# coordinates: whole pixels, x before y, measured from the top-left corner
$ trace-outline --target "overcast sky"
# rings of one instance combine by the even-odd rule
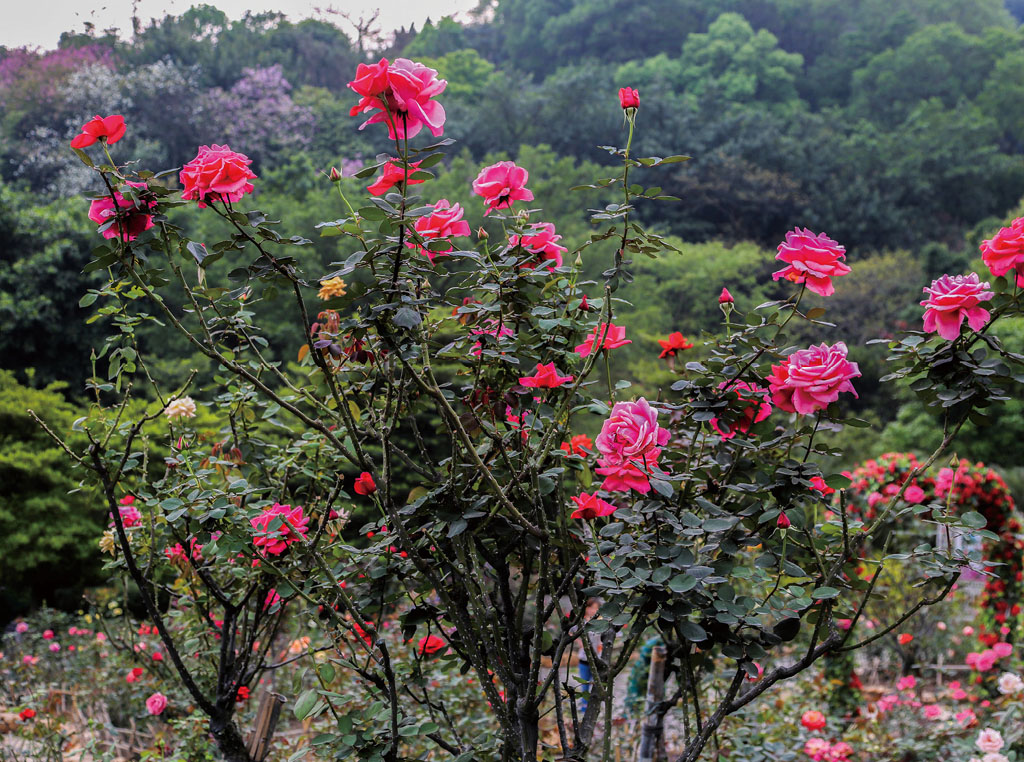
[[[0,22],[0,45],[54,48],[63,31],[81,31],[85,22],[93,22],[99,31],[112,26],[122,29],[122,35],[131,29],[132,0],[4,0],[2,18]],[[294,20],[311,17],[332,18],[323,10],[331,8],[349,13],[354,17],[368,16],[380,8],[379,25],[386,32],[413,22],[419,27],[428,16],[435,20],[446,15],[458,15],[478,5],[475,0],[206,0],[234,18],[239,18],[246,11],[281,11]],[[170,13],[181,14],[198,0],[137,0],[139,17],[144,21]]]

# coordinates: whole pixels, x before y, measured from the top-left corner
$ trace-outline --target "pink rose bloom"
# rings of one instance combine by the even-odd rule
[[[425,126],[436,137],[442,135],[446,116],[443,106],[432,99],[446,89],[447,81],[437,78],[437,70],[401,57],[389,65],[387,58],[383,58],[376,64],[357,66],[356,78],[347,85],[361,97],[360,102],[349,111],[351,116],[370,111],[377,111],[359,129],[375,123],[387,124],[390,139],[412,138]]]
[[[49,649],[50,651],[55,653],[59,651],[60,651],[61,647],[58,643],[54,642],[49,645]]]
[[[447,199],[440,199],[432,207],[433,211],[429,214],[421,217],[416,220],[414,227],[418,234],[426,241],[440,240],[456,236],[469,236],[471,232],[469,223],[462,219],[464,211],[458,202],[451,206]],[[419,244],[413,243],[408,243],[409,248],[419,248],[433,265],[435,257],[444,256],[454,250],[453,245],[442,251],[433,251]]]
[[[106,641],[107,640],[107,636],[102,632],[98,632],[95,637],[96,641],[102,643]]]
[[[846,759],[853,754],[853,749],[851,745],[843,741],[841,741],[831,746],[830,753],[831,759],[836,762],[840,762]]]
[[[904,491],[903,498],[905,501],[911,504],[919,504],[923,502],[925,498],[925,492],[919,485],[911,485]]]
[[[133,527],[141,523],[141,515],[137,508],[132,505],[119,505],[118,510],[121,517],[123,525],[127,528]]]
[[[965,316],[969,326],[973,331],[978,331],[988,323],[991,317],[988,311],[979,306],[981,302],[988,301],[994,296],[994,292],[988,290],[989,283],[981,283],[976,272],[966,276],[961,275],[955,276],[944,275],[933,281],[932,285],[923,289],[929,298],[919,303],[925,308],[923,329],[927,332],[938,332],[943,339],[951,341],[959,337]]]
[[[883,494],[879,492],[875,491],[870,493],[868,497],[868,502],[869,508],[874,508],[878,503],[884,502],[885,498]]]
[[[903,691],[913,689],[916,685],[916,678],[913,676],[905,676],[900,679],[897,684],[897,690]]]
[[[1015,270],[1017,275],[1017,285],[1024,287],[1024,217],[1013,220],[1010,227],[1003,228],[991,239],[983,241],[980,247],[983,261],[990,269],[993,275],[997,277],[1005,275],[1011,270]]]
[[[746,434],[753,425],[762,421],[769,417],[772,411],[772,407],[767,400],[768,396],[767,391],[760,386],[748,384],[745,380],[732,382],[724,381],[719,384],[719,390],[728,387],[728,391],[735,394],[741,402],[746,401],[750,402],[743,409],[738,419],[729,424],[721,423],[717,417],[711,419],[708,424],[724,439],[731,439],[737,432]]]
[[[473,192],[483,198],[487,207],[485,216],[502,206],[510,207],[516,200],[530,201],[534,200],[534,194],[525,187],[528,180],[528,172],[511,161],[502,161],[482,169],[472,184]]]
[[[383,165],[380,177],[372,184],[366,188],[369,193],[376,196],[382,195],[396,185],[406,182],[406,171],[394,161],[388,161]],[[410,162],[408,172],[409,176],[413,175],[422,162]],[[425,179],[409,179],[407,182],[408,186],[424,183]]]
[[[293,509],[290,505],[275,503],[272,507],[250,521],[252,527],[255,531],[254,545],[270,555],[282,554],[288,546],[305,538],[307,534],[309,518],[303,515],[303,509],[300,505]]]
[[[15,629],[18,634],[22,634],[28,631],[29,627],[26,622],[18,622]]]
[[[811,710],[804,713],[801,718],[801,724],[810,731],[816,731],[825,727],[827,723],[827,719],[823,713],[817,710]]]
[[[595,441],[596,449],[612,464],[640,461],[650,452],[665,445],[669,438],[669,431],[659,426],[657,422],[658,413],[643,397],[635,402],[620,402],[615,405]]]
[[[804,747],[804,753],[817,762],[825,759],[831,747],[828,741],[816,737],[806,740]]]
[[[1011,655],[1013,651],[1013,646],[1009,643],[1001,642],[993,645],[991,650],[992,650],[997,658],[1005,658]]]
[[[146,708],[150,715],[159,715],[164,711],[167,706],[168,702],[165,696],[160,693],[153,693],[146,701]]]
[[[23,664],[30,665],[34,665],[38,663],[39,657],[31,655],[25,655],[22,660]]]
[[[974,628],[968,625],[963,628],[962,633],[963,635],[968,637],[973,636],[974,632],[975,632]],[[943,470],[949,470],[948,468]]]
[[[627,492],[632,490],[642,494],[647,494],[651,491],[650,474],[659,475],[663,473],[659,469],[657,460],[660,456],[661,450],[656,448],[652,450],[645,456],[642,469],[631,463],[617,463],[605,458],[599,458],[595,473],[605,477],[600,489],[610,492]]]
[[[841,630],[847,631],[851,628],[853,623],[851,619],[846,618],[836,620],[837,625]]]
[[[71,148],[80,149],[94,144],[99,140],[104,140],[108,145],[116,142],[122,138],[126,131],[126,126],[122,115],[114,115],[103,117],[97,115],[81,128],[82,132],[71,141]]]
[[[876,706],[880,712],[885,712],[900,704],[899,696],[895,694],[891,694],[881,698],[876,702]]]
[[[573,381],[574,376],[560,376],[558,371],[553,362],[546,365],[538,363],[536,373],[531,376],[524,376],[519,379],[519,383],[523,386],[533,388],[555,388]]]
[[[965,661],[968,666],[980,672],[985,672],[991,670],[998,658],[995,652],[991,648],[980,653],[974,652],[968,653]]]
[[[830,296],[835,292],[830,278],[841,276],[850,272],[850,268],[839,260],[845,259],[845,248],[824,234],[816,235],[809,230],[796,228],[786,234],[785,241],[778,245],[776,259],[787,263],[787,267],[773,274],[774,281],[784,278],[798,284],[806,282],[808,289],[823,296]]]
[[[239,201],[244,195],[252,192],[255,188],[249,181],[257,177],[248,167],[253,161],[243,154],[233,151],[226,145],[214,144],[210,146],[201,146],[196,157],[181,169],[180,178],[183,187],[182,200],[197,200],[200,208],[204,208],[208,202],[218,200],[224,203]]]
[[[600,337],[604,337],[603,343],[597,348],[608,350],[630,344],[631,340],[625,339],[625,327],[602,323],[595,327],[582,344],[578,345],[575,350],[581,357],[585,357],[594,352],[596,343]]]
[[[556,243],[563,237],[555,233],[555,226],[551,223],[534,223],[529,227],[532,232],[521,235],[510,235],[509,242],[511,247],[521,246],[528,252],[537,256],[539,261],[535,260],[530,260],[520,265],[522,269],[533,269],[539,264],[547,263],[548,270],[551,271],[563,265],[563,255],[568,249]]]
[[[90,220],[101,226],[114,221],[100,233],[106,239],[120,238],[122,240],[133,241],[143,232],[153,227],[153,221],[150,213],[156,205],[156,201],[136,201],[126,197],[117,191],[113,191],[113,200],[109,195],[93,200],[90,205],[88,216]],[[127,185],[144,190],[148,188],[147,184],[128,181]]]
[[[275,588],[270,588],[264,602],[263,609],[265,611],[273,606],[282,602],[281,596],[277,592]]]
[[[470,330],[469,334],[478,336],[487,335],[494,337],[496,344],[501,345],[501,340],[505,337],[511,337],[515,335],[514,331],[510,328],[503,325],[499,328],[496,320],[488,320],[486,327],[477,327]],[[482,342],[478,340],[471,346],[471,354],[477,357],[481,356],[483,349]]]
[[[943,709],[937,704],[928,704],[923,707],[923,712],[925,717],[930,720],[940,719],[943,714]]]
[[[1009,762],[1008,757],[999,753],[992,752],[984,755],[980,761],[981,762]]]
[[[772,366],[772,374],[767,377],[774,404],[782,410],[806,415],[825,408],[838,399],[840,393],[849,392],[858,396],[850,380],[861,375],[857,364],[847,359],[847,347],[842,341],[830,346],[823,344],[798,351],[788,357],[784,364]]]
[[[615,506],[597,497],[596,494],[592,495],[582,491],[579,496],[572,496],[571,499],[578,506],[571,514],[571,518],[591,519],[602,516],[610,515],[616,510]]]
[[[47,640],[52,640],[54,637],[54,632],[48,629],[43,632],[43,633],[42,637]]]
[[[955,719],[960,726],[965,728],[970,727],[978,721],[972,709],[968,708],[956,714]]]
[[[990,728],[985,728],[979,734],[976,743],[977,748],[984,753],[993,753],[998,752],[1004,747],[1004,741],[1001,735],[997,730]]]

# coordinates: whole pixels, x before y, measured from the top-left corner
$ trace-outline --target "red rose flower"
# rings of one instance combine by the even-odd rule
[[[113,144],[124,136],[126,129],[123,116],[115,115],[104,117],[97,115],[82,127],[82,133],[74,138],[71,142],[71,148],[79,149],[95,144],[99,139],[109,144]]]
[[[354,489],[357,494],[364,495],[369,495],[377,491],[377,487],[373,478],[369,472],[362,472],[355,481],[354,485]]]
[[[180,173],[180,178],[183,187],[182,200],[197,200],[200,208],[206,207],[207,203],[217,200],[224,202],[235,202],[254,190],[254,186],[249,181],[257,176],[248,168],[252,161],[245,155],[231,150],[227,145],[215,145],[209,146],[201,146],[195,159],[184,165]]]

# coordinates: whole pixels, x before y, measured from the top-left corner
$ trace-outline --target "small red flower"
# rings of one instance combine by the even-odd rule
[[[815,476],[810,479],[812,485],[812,489],[818,492],[823,496],[827,496],[835,493],[837,491],[833,488],[829,487],[821,476]]]
[[[138,681],[142,676],[144,672],[143,668],[139,667],[134,668],[126,675],[125,680],[128,683],[134,683]]]
[[[898,636],[898,641],[900,645],[907,645],[912,641],[914,636],[907,633],[903,633]]]
[[[373,478],[369,472],[362,472],[356,480],[355,479],[354,489],[357,494],[364,495],[369,495],[377,491],[377,487]]]
[[[586,434],[572,435],[570,442],[564,442],[560,445],[560,449],[568,455],[577,455],[585,458],[587,454],[586,450],[593,450],[593,441]]]
[[[733,297],[727,288],[723,287],[720,295],[718,300],[720,304],[731,304],[735,301]]]
[[[21,711],[18,716],[24,723],[36,716],[36,711],[30,708],[28,708]]]
[[[785,512],[780,512],[777,520],[777,524],[778,528],[783,529],[788,529],[791,525],[791,521],[788,517]]]
[[[667,357],[675,357],[678,351],[692,348],[694,345],[685,338],[679,331],[670,333],[667,340],[657,340],[662,349],[658,359],[663,359]]]
[[[250,698],[250,689],[246,686],[243,685],[238,688],[236,696],[236,702],[240,703],[244,702]]]
[[[545,365],[538,363],[536,372],[531,376],[520,377],[519,382],[522,386],[533,388],[555,388],[567,383],[571,383],[574,379],[573,375],[561,376],[553,363],[549,363]]]
[[[104,117],[97,115],[82,127],[82,133],[74,138],[71,142],[71,148],[79,149],[95,144],[99,139],[109,144],[113,144],[124,136],[126,129],[123,116],[115,115]]]
[[[442,651],[447,650],[447,643],[441,638],[435,635],[428,635],[421,639],[418,644],[418,652],[421,656],[426,655],[432,655]]]
[[[579,496],[573,496],[571,499],[576,503],[577,507],[570,515],[571,518],[592,519],[601,516],[609,515],[616,510],[615,506],[595,496],[582,491]]]

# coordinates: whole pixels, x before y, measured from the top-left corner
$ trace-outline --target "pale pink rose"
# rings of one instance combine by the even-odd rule
[[[246,194],[250,193],[255,189],[250,180],[256,179],[256,175],[248,167],[253,161],[243,154],[233,151],[226,145],[214,144],[210,146],[200,146],[196,158],[184,165],[180,173],[180,179],[183,187],[182,200],[197,200],[200,208],[206,207],[208,202],[216,201],[227,202],[237,202]]]
[[[54,642],[49,644],[49,649],[50,651],[55,653],[61,650],[61,646],[58,643]]]
[[[732,382],[724,381],[719,384],[719,389],[726,389],[737,396],[740,402],[748,401],[737,419],[728,424],[721,422],[718,417],[711,418],[708,425],[724,439],[730,439],[738,433],[746,434],[753,425],[766,419],[771,415],[772,407],[768,400],[767,390],[755,385],[751,385],[742,380]]]
[[[976,742],[977,748],[984,753],[989,753],[998,752],[1004,747],[1004,741],[999,731],[991,728],[985,728],[980,732]]]
[[[831,346],[822,344],[798,351],[788,357],[784,363],[772,367],[772,374],[767,377],[774,404],[782,410],[806,415],[825,408],[838,399],[840,393],[849,392],[858,396],[850,380],[861,375],[857,363],[847,360],[847,346],[839,342]]]
[[[925,307],[923,328],[925,332],[938,332],[943,339],[951,341],[959,337],[965,317],[971,330],[978,331],[990,321],[990,313],[979,305],[992,299],[994,292],[988,290],[990,284],[981,282],[976,272],[966,276],[961,275],[955,276],[944,275],[933,281],[932,285],[923,289],[929,298],[919,304]]]
[[[963,628],[962,633],[963,635],[968,637],[973,636],[974,632],[975,632],[974,628],[968,625]]]
[[[817,762],[825,759],[831,747],[828,741],[816,737],[806,740],[804,747],[804,753]]]
[[[851,745],[843,741],[841,741],[832,745],[832,746],[829,752],[830,758],[833,762],[841,762],[853,754],[853,749]]]
[[[606,323],[602,323],[595,327],[582,343],[575,348],[575,352],[583,358],[600,349],[608,350],[630,344],[631,340],[625,339],[625,327]],[[604,342],[597,343],[602,337]]]
[[[123,195],[115,190],[111,195],[106,195],[91,202],[88,214],[90,220],[101,226],[113,222],[101,232],[102,237],[109,239],[119,238],[126,241],[133,241],[143,232],[153,227],[152,212],[156,206],[156,201],[151,199],[147,201],[136,201]],[[125,184],[137,189],[148,190],[147,184],[129,181]]]
[[[787,263],[787,267],[773,274],[774,281],[784,278],[796,283],[806,283],[808,289],[823,296],[828,296],[834,294],[834,287],[830,279],[850,273],[850,268],[839,260],[845,259],[845,249],[823,233],[816,235],[809,230],[796,228],[786,234],[785,241],[778,245],[776,259]]]
[[[538,264],[546,265],[550,272],[563,265],[563,255],[568,249],[556,243],[563,237],[555,233],[555,226],[551,223],[535,223],[530,226],[529,232],[524,232],[522,236],[512,234],[509,238],[509,243],[511,247],[519,246],[537,257],[524,262],[519,266],[524,269],[534,269]]]
[[[276,503],[272,507],[264,511],[261,515],[250,520],[251,525],[255,533],[253,544],[266,553],[273,555],[281,554],[288,546],[305,538],[307,534],[309,518],[305,516],[301,506],[293,507]]]
[[[1011,655],[1013,651],[1013,645],[1009,643],[1001,642],[993,645],[991,650],[994,652],[997,658],[1005,658]]]
[[[16,633],[22,634],[28,631],[29,627],[26,622],[18,622],[15,628]]]
[[[1017,674],[1010,672],[1004,672],[1000,677],[998,681],[998,689],[1001,694],[1006,695],[1014,695],[1024,691],[1024,681]]]
[[[656,448],[664,447],[670,437],[668,431],[657,424],[658,413],[643,397],[634,402],[620,402],[615,405],[595,441],[596,448],[610,464],[616,465],[622,463],[642,461],[646,455]]]
[[[414,224],[414,228],[424,241],[428,242],[447,239],[458,236],[469,236],[471,232],[470,224],[462,219],[464,211],[458,202],[452,206],[447,199],[440,199],[433,206],[430,214],[419,217]],[[428,259],[433,264],[435,257],[445,256],[455,249],[449,242],[448,248],[443,250],[432,250],[421,244],[410,242],[406,244],[411,248],[418,248]]]
[[[989,753],[984,755],[980,762],[1009,762],[1008,758],[1000,753]]]
[[[946,631],[947,629],[947,625],[944,621],[940,621],[936,623],[936,628],[941,631]]]
[[[146,701],[146,708],[150,715],[159,715],[164,711],[168,704],[167,698],[161,693],[158,692],[151,695]]]
[[[436,137],[442,135],[446,116],[443,106],[432,99],[446,89],[447,81],[437,78],[437,70],[401,57],[390,64],[385,57],[376,64],[358,66],[355,79],[347,86],[361,96],[360,102],[349,111],[352,116],[370,111],[378,111],[359,127],[360,130],[373,123],[387,124],[390,139],[413,138],[424,126]]]
[[[924,491],[919,485],[911,485],[904,491],[903,498],[907,503],[914,504],[919,504],[923,502],[926,496]]]
[[[1010,227],[1003,228],[991,239],[983,241],[979,248],[981,252],[983,261],[989,268],[993,275],[997,277],[1005,275],[1011,270],[1015,270],[1017,275],[1017,285],[1024,287],[1024,217],[1013,220]]]
[[[34,665],[38,663],[39,657],[31,655],[25,655],[22,660],[23,664],[30,665]]]
[[[485,216],[502,206],[510,208],[514,201],[532,201],[535,195],[525,187],[528,180],[528,172],[511,161],[501,161],[493,165],[483,168],[472,184],[473,192],[483,198],[487,207]]]

